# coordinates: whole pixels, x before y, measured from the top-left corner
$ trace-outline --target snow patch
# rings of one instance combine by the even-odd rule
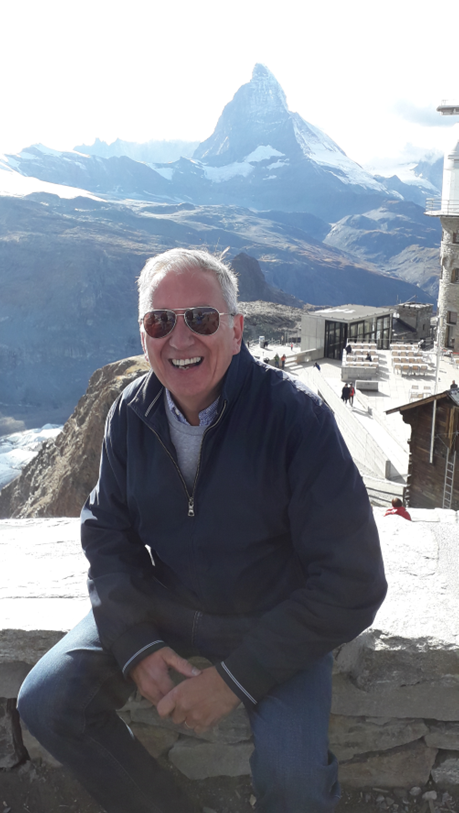
[[[318,128],[308,123],[297,114],[292,114],[295,137],[305,156],[316,163],[330,171],[344,184],[355,184],[382,192],[386,194],[387,190],[358,164],[348,157],[334,141]]]
[[[287,159],[283,161],[278,161],[269,165],[268,164],[268,169],[272,169],[284,166],[289,164],[289,159]]]
[[[47,424],[41,428],[33,429],[11,434],[0,438],[0,489],[10,482],[21,473],[22,468],[32,460],[38,453],[43,443],[48,440],[56,438],[62,430],[62,426],[51,424]]]
[[[234,163],[221,167],[203,166],[204,174],[207,179],[213,182],[218,183],[229,180],[234,177],[238,176],[247,177],[252,172],[254,168],[250,163],[244,162],[234,162]]]
[[[247,156],[244,158],[244,162],[257,162],[268,159],[272,157],[281,157],[285,155],[285,154],[268,145],[259,146]]]
[[[158,167],[153,164],[148,165],[156,172],[167,180],[169,181],[172,180],[173,175],[175,170],[172,168],[162,167]]]
[[[22,197],[38,192],[43,192],[55,195],[63,199],[71,199],[82,196],[94,200],[103,200],[86,190],[54,183],[48,182],[29,176],[23,176],[10,166],[4,166],[0,160],[0,195]]]

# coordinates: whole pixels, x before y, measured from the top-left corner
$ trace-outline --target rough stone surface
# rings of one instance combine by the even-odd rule
[[[129,727],[137,738],[151,755],[156,758],[169,751],[178,739],[179,732],[137,723],[132,723]]]
[[[358,758],[340,765],[340,781],[346,786],[356,788],[375,787],[390,788],[394,787],[405,788],[410,788],[416,785],[423,786],[428,780],[437,753],[436,749],[428,748],[421,740],[387,751]]]
[[[250,739],[251,735],[251,729],[247,714],[243,707],[238,707],[229,715],[211,729],[198,735],[182,726],[177,726],[169,718],[161,718],[154,707],[146,703],[137,707],[132,705],[129,712],[132,723],[139,723],[181,733],[189,737],[216,743],[229,744],[236,743]]]
[[[332,713],[349,716],[363,715],[369,717],[422,718],[450,721],[457,721],[459,714],[459,675],[436,681],[427,680],[414,686],[392,686],[389,681],[387,687],[371,692],[360,691],[347,675],[334,675],[333,685]]]
[[[440,753],[437,762],[432,770],[432,780],[441,788],[446,788],[454,786],[459,787],[459,754],[455,751],[447,751],[443,753]]]
[[[22,743],[20,728],[19,716],[16,709],[15,701],[11,699],[0,698],[0,769],[10,769],[17,765],[26,757],[26,753]]]
[[[250,743],[230,744],[219,743],[199,742],[194,741],[190,738],[179,739],[169,752],[169,759],[181,772],[191,779],[203,779],[216,776],[238,776],[251,773],[249,761],[254,746]]]
[[[458,512],[441,512],[442,521],[438,522],[438,511],[425,511],[416,515],[416,521],[396,524],[384,522],[384,509],[376,508],[374,512],[380,533],[389,586],[388,595],[371,628],[336,652],[333,713],[355,716],[429,718],[441,720],[459,720],[458,690],[459,686],[459,582],[457,550]]]
[[[146,372],[149,368],[142,356],[135,356],[105,366],[95,371],[91,378],[86,392],[79,401],[73,413],[56,439],[45,443],[39,453],[23,470],[21,475],[0,491],[0,517],[78,517],[88,495],[97,481],[101,447],[106,416],[111,405],[121,391],[133,380]]]
[[[79,521],[75,519],[25,519],[0,522],[0,571],[2,575],[0,587],[0,696],[15,697],[24,677],[33,665],[70,629],[86,614],[90,607],[86,586],[87,562],[82,552],[79,537]]]
[[[388,750],[419,739],[429,731],[423,720],[352,717],[337,715],[331,715],[329,728],[330,748],[340,761],[348,760],[357,755],[369,752]]]
[[[21,721],[22,741],[29,757],[33,762],[40,761],[49,766],[50,767],[61,767],[61,763],[52,756],[33,736]]]
[[[429,723],[428,727],[429,730],[425,737],[426,744],[432,747],[446,750],[459,751],[459,723]]]

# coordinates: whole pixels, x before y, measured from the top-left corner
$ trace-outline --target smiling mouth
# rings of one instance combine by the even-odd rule
[[[196,366],[200,365],[203,360],[203,357],[195,357],[188,359],[170,359],[170,363],[177,369],[189,369]]]

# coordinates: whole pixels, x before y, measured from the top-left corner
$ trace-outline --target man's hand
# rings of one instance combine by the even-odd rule
[[[135,683],[141,695],[147,699],[156,706],[162,698],[173,690],[174,685],[169,674],[169,669],[172,668],[186,677],[191,678],[201,674],[200,670],[195,667],[169,647],[163,647],[142,660],[130,671],[129,675]]]
[[[193,729],[198,733],[216,724],[220,718],[230,713],[240,703],[239,699],[220,676],[214,666],[203,670],[198,676],[184,681],[169,691],[157,704],[157,711],[161,717],[170,716],[175,724],[181,724]]]

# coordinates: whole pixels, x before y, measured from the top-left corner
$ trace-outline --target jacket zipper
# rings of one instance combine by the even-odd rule
[[[210,426],[206,428],[203,434],[196,472],[191,496],[189,493],[187,486],[182,474],[181,470],[168,449],[157,432],[150,426],[151,431],[153,432],[171,460],[177,471],[184,487],[188,503],[188,517],[195,517],[194,502],[194,496],[201,463],[202,449],[203,442],[206,435],[209,430],[217,426],[222,418],[227,406],[227,402],[225,401],[221,412],[216,422]]]

